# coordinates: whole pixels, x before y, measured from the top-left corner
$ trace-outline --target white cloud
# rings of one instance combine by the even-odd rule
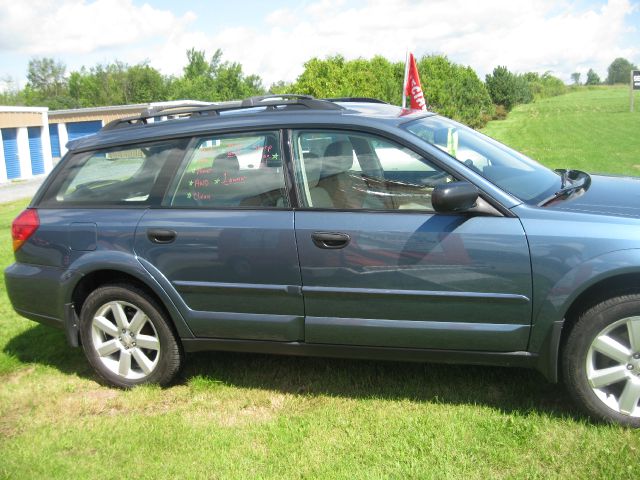
[[[184,50],[194,45],[211,52],[222,47],[226,58],[241,62],[246,72],[260,74],[267,85],[281,79],[291,81],[302,72],[304,62],[313,56],[324,56],[340,53],[349,59],[380,54],[392,60],[403,60],[407,45],[417,54],[442,53],[457,62],[470,65],[483,77],[498,65],[505,65],[513,71],[553,71],[568,82],[571,72],[593,68],[604,74],[608,64],[617,56],[633,57],[639,50],[620,47],[625,34],[625,19],[634,9],[629,0],[611,0],[606,4],[578,11],[572,3],[560,3],[550,0],[487,0],[472,2],[463,0],[393,1],[371,0],[357,7],[340,0],[322,0],[297,9],[277,9],[268,15],[260,30],[240,25],[198,38],[199,43],[193,43],[193,33],[177,34],[170,47],[162,47],[150,57],[153,63],[169,68],[184,64]],[[172,55],[167,55],[165,48],[172,49]]]
[[[630,34],[624,20],[635,10],[630,0],[610,0],[605,4],[578,8],[575,3],[549,0],[485,0],[481,2],[462,0],[371,0],[354,4],[340,0],[319,0],[293,8],[274,8],[257,27],[244,23],[240,14],[237,23],[215,31],[204,31],[194,28],[195,13],[187,13],[180,18],[171,12],[152,8],[148,5],[136,6],[132,0],[36,0],[30,1],[0,0],[0,50],[18,50],[31,55],[49,55],[64,59],[65,54],[84,53],[80,64],[93,65],[88,59],[100,54],[134,63],[149,59],[152,65],[169,74],[179,74],[186,61],[185,51],[193,46],[211,55],[218,47],[224,51],[224,59],[240,62],[245,72],[260,75],[267,85],[278,80],[294,80],[302,71],[304,62],[314,56],[341,54],[349,59],[380,54],[392,60],[403,60],[407,45],[417,54],[442,53],[454,61],[472,66],[482,78],[499,64],[515,71],[553,71],[568,82],[572,72],[593,69],[604,75],[608,64],[619,55],[637,62],[638,48],[622,48]]]
[[[0,51],[18,51],[32,55],[45,55],[90,53],[100,49],[107,49],[121,47],[174,31],[183,30],[185,25],[196,17],[190,12],[179,18],[169,11],[155,9],[147,4],[137,6],[130,0],[99,0],[90,3],[84,0],[31,0],[27,1],[4,0],[0,1]]]

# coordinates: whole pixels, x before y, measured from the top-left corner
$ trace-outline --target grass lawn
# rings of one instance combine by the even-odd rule
[[[126,392],[99,386],[80,351],[66,347],[63,332],[25,320],[14,313],[4,292],[4,280],[0,278],[0,478],[362,478],[637,478],[640,465],[640,432],[591,422],[576,410],[561,386],[549,384],[535,371],[501,368],[410,364],[217,353],[191,354],[180,380],[169,388],[145,387]],[[582,168],[589,171],[635,172],[640,113],[632,117],[624,111],[624,92],[613,88],[574,93],[516,109],[508,120],[490,124],[485,131],[549,165]],[[0,205],[0,268],[12,262],[9,224],[27,201]]]
[[[536,160],[552,168],[572,168],[594,173],[610,173],[640,176],[640,95],[636,94],[636,110],[633,114],[629,110],[629,87],[604,87],[582,88],[568,94],[539,101],[531,104],[519,106],[511,112],[506,120],[490,122],[482,132],[521,151]]]

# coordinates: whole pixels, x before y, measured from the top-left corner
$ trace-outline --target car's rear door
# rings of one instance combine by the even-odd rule
[[[436,184],[456,180],[453,176],[405,147],[375,135],[345,131],[301,130],[291,132],[297,184],[303,208],[294,213],[306,312],[305,334],[306,342],[373,346],[492,351],[513,351],[526,349],[530,326],[532,281],[527,241],[520,221],[487,206],[488,214],[437,214],[431,207],[430,194]]]
[[[138,225],[135,244],[136,253],[147,268],[164,277],[179,296],[183,315],[196,336],[205,337],[286,341],[302,340],[304,333],[300,275],[293,224],[294,216],[289,204],[281,155],[280,134],[276,130],[219,135],[211,135],[195,138],[165,198],[162,207],[148,210]]]

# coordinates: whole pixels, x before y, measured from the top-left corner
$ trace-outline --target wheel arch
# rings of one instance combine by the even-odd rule
[[[632,293],[640,293],[640,271],[638,272],[624,273],[602,279],[583,290],[570,304],[564,315],[564,322],[559,347],[561,351],[570,333],[581,314],[594,306],[606,300],[619,296]]]
[[[89,294],[97,288],[103,285],[117,283],[128,283],[134,285],[149,294],[160,306],[170,322],[172,327],[180,338],[193,338],[193,334],[173,301],[159,282],[154,279],[138,262],[132,263],[131,258],[127,258],[127,262],[102,261],[92,264],[87,263],[80,265],[74,276],[77,281],[71,282],[66,286],[65,328],[69,342],[73,345],[77,345],[77,321],[83,304]]]
[[[548,290],[533,319],[528,351],[538,355],[538,368],[549,380],[554,382],[558,380],[560,354],[563,342],[574,323],[577,315],[594,302],[598,303],[605,298],[631,291],[635,288],[640,292],[640,249],[629,249],[609,252],[577,265],[560,278]]]

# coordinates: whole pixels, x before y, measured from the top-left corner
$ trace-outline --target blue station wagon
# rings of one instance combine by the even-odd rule
[[[395,360],[452,362],[537,368],[551,383],[562,379],[575,401],[595,418],[640,427],[640,179],[594,175],[571,169],[554,171],[469,128],[431,112],[409,111],[370,99],[316,99],[302,95],[253,97],[242,101],[167,109],[109,123],[97,134],[70,142],[65,156],[12,227],[16,262],[5,271],[7,290],[15,310],[26,318],[64,329],[70,346],[82,346],[90,364],[107,384],[125,388],[147,382],[167,384],[177,375],[187,352],[213,350]]]

